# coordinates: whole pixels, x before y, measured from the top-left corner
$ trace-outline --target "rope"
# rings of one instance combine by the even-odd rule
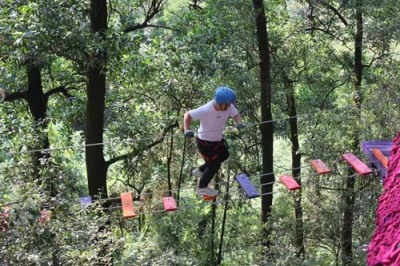
[[[110,141],[102,142],[98,143],[94,143],[79,145],[73,145],[61,147],[48,148],[44,149],[37,149],[17,151],[11,151],[3,153],[7,156],[19,155],[23,154],[38,153],[46,154],[55,151],[63,150],[68,149],[82,149],[86,147],[112,145],[116,143],[112,140]],[[124,144],[128,145],[149,140],[155,140],[153,139],[161,136],[156,134],[152,136],[148,136],[141,138],[134,139],[128,138],[124,140],[118,141],[119,142],[124,145]],[[289,117],[285,118],[273,120],[267,120],[251,124],[247,124],[247,127],[250,127],[263,124],[277,122],[283,120],[287,120],[295,117]],[[178,133],[176,134],[167,134],[161,137],[162,139],[178,137],[183,137],[183,133]],[[232,126],[227,126],[226,131],[236,130],[236,127]],[[217,130],[211,130],[209,131],[200,131],[197,133],[202,133],[213,132]],[[297,116],[296,117],[301,117],[308,116],[311,114],[306,114]]]

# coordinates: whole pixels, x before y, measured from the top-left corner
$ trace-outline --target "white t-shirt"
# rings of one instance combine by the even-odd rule
[[[193,120],[200,120],[200,126],[198,130],[198,137],[203,140],[210,141],[220,141],[223,136],[223,131],[225,127],[227,121],[229,117],[234,118],[238,113],[236,107],[232,104],[224,111],[217,111],[213,105],[213,99],[207,103],[201,106],[196,109],[189,111],[189,114]]]

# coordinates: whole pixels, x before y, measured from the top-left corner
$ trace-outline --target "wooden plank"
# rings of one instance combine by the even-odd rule
[[[326,173],[331,173],[331,171],[322,160],[318,159],[315,159],[310,161],[311,165],[312,165],[319,175],[328,174]]]
[[[346,153],[342,155],[342,159],[344,159],[358,174],[363,175],[367,175],[372,173],[372,170],[352,153]]]
[[[290,190],[294,190],[302,188],[301,187],[294,179],[292,176],[288,175],[283,175],[279,177],[280,181]]]
[[[213,196],[203,195],[203,200],[207,201],[211,201],[215,200],[217,196]]]
[[[135,212],[133,206],[133,200],[132,193],[130,192],[124,192],[122,193],[121,194],[121,200],[123,213],[123,217],[126,218],[131,218],[135,217]]]
[[[173,211],[177,210],[177,205],[175,199],[172,197],[163,197],[164,210],[167,211]]]
[[[40,217],[38,219],[39,223],[45,223],[50,221],[51,219],[51,211],[49,210],[43,209],[39,211]]]
[[[249,179],[246,174],[238,174],[235,179],[239,183],[245,194],[247,198],[254,198],[259,196],[259,194],[256,189],[255,187]]]
[[[5,232],[7,231],[9,227],[9,222],[8,224],[7,218],[9,217],[9,213],[10,209],[7,205],[2,212],[0,209],[0,232]]]
[[[361,148],[363,152],[366,156],[371,164],[371,166],[377,169],[379,174],[383,180],[387,175],[387,170],[382,164],[375,156],[372,151],[374,148],[379,149],[387,158],[388,156],[389,158],[391,149],[393,142],[388,140],[384,140],[384,141],[380,140],[378,141],[375,140],[371,141],[363,141],[361,144]]]
[[[388,159],[379,149],[375,148],[373,149],[372,150],[372,151],[377,160],[379,160],[385,168],[386,170],[388,167]]]
[[[81,208],[83,209],[92,204],[92,200],[91,196],[82,196],[84,197],[80,197]]]

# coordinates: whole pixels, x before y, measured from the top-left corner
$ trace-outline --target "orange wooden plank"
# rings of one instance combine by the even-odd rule
[[[177,207],[175,199],[172,197],[165,197],[163,198],[164,210],[167,211],[173,211],[177,210]]]
[[[348,163],[355,171],[361,175],[367,175],[372,173],[372,170],[352,153],[346,153],[342,155],[342,159],[343,159],[348,162]]]
[[[211,196],[203,195],[203,200],[207,201],[211,201],[215,200],[217,196]]]
[[[385,168],[386,170],[388,167],[388,158],[378,149],[374,148],[372,151],[374,155],[382,164]]]
[[[123,217],[126,218],[131,218],[135,217],[135,212],[133,206],[133,200],[132,193],[130,192],[124,192],[122,193],[121,194],[121,200],[123,213]]]
[[[290,190],[294,190],[299,189],[301,188],[299,184],[295,181],[293,177],[288,175],[283,175],[279,177],[280,181]]]
[[[312,165],[319,175],[330,173],[331,173],[331,171],[322,160],[318,159],[315,159],[310,161],[311,165]]]

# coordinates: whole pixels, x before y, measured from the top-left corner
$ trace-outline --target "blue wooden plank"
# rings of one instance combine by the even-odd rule
[[[85,208],[91,204],[92,203],[92,199],[91,196],[83,196],[85,197],[80,197],[81,208]]]
[[[235,179],[239,183],[245,194],[247,198],[254,198],[259,196],[259,194],[254,186],[249,179],[246,174],[238,174]]]

